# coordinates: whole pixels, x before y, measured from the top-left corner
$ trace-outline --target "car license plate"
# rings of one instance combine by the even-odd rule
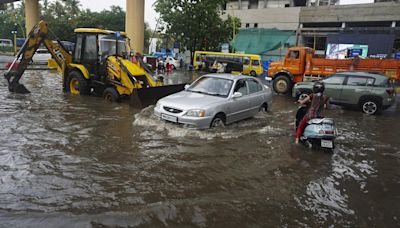
[[[161,118],[165,120],[173,122],[177,122],[177,117],[169,115],[163,114],[161,114]]]
[[[331,140],[321,140],[321,147],[328,148],[333,148],[333,141]]]

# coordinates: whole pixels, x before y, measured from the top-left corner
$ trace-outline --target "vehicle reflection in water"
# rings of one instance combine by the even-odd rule
[[[15,227],[39,226],[44,227],[128,226],[132,227],[142,225],[154,227],[173,226],[217,227],[282,226],[310,227],[335,225],[340,226],[357,226],[395,227],[400,225],[399,219],[400,151],[398,114],[400,109],[398,104],[377,116],[369,116],[335,107],[327,112],[327,116],[334,118],[340,134],[333,152],[317,151],[294,145],[293,119],[296,106],[290,98],[275,95],[271,113],[258,115],[254,118],[230,125],[223,129],[198,131],[162,121],[152,116],[152,106],[141,111],[132,109],[127,103],[113,104],[104,102],[101,98],[70,96],[62,92],[60,76],[50,72],[30,71],[24,77],[24,82],[32,93],[28,95],[15,95],[8,92],[5,79],[0,80],[0,130],[0,220],[4,226]],[[164,77],[168,84],[193,81],[199,75],[176,72]]]

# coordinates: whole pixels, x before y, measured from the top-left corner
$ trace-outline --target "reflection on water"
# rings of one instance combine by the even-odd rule
[[[152,106],[141,111],[131,109],[127,103],[109,104],[96,97],[68,96],[61,91],[61,77],[53,73],[35,71],[25,75],[24,81],[33,94],[25,95],[9,94],[4,78],[0,80],[0,184],[0,220],[5,227],[100,227],[104,226],[121,227],[149,226],[154,227],[176,226],[211,227],[263,227],[267,226],[308,227],[322,226],[375,227],[399,227],[400,147],[397,135],[400,133],[398,120],[399,106],[393,107],[381,115],[373,117],[335,107],[326,113],[335,119],[340,132],[334,152],[317,151],[294,145],[293,118],[296,107],[291,100],[283,96],[275,96],[271,113],[233,124],[219,130],[195,130],[162,121],[152,115]],[[198,75],[178,73],[165,76],[168,83],[190,82]]]

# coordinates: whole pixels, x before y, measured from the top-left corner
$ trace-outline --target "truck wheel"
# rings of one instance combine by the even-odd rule
[[[104,90],[103,95],[104,100],[105,100],[109,102],[119,102],[120,100],[120,96],[116,89],[113,87],[109,87]]]
[[[362,112],[369,115],[373,115],[379,112],[379,101],[378,103],[376,99],[366,99],[362,100],[360,105],[361,107]]]
[[[292,86],[292,82],[291,81],[287,76],[281,75],[279,76],[277,76],[273,81],[273,87],[275,91],[279,94],[288,94],[290,91]]]
[[[76,95],[89,95],[90,93],[90,89],[88,81],[84,78],[82,74],[76,71],[71,71],[68,75],[66,87],[66,92],[69,93]]]
[[[250,74],[251,76],[256,77],[257,75],[255,71],[251,71]]]

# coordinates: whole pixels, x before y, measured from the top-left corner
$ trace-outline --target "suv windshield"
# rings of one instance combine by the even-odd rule
[[[224,97],[228,96],[232,86],[233,82],[232,80],[219,78],[211,77],[202,77],[194,83],[189,87],[188,91],[192,92],[201,93],[209,95]]]
[[[102,59],[108,56],[115,55],[116,53],[116,40],[115,35],[99,35],[99,48]],[[122,57],[124,53],[127,53],[126,37],[120,37],[118,40],[118,55]]]

